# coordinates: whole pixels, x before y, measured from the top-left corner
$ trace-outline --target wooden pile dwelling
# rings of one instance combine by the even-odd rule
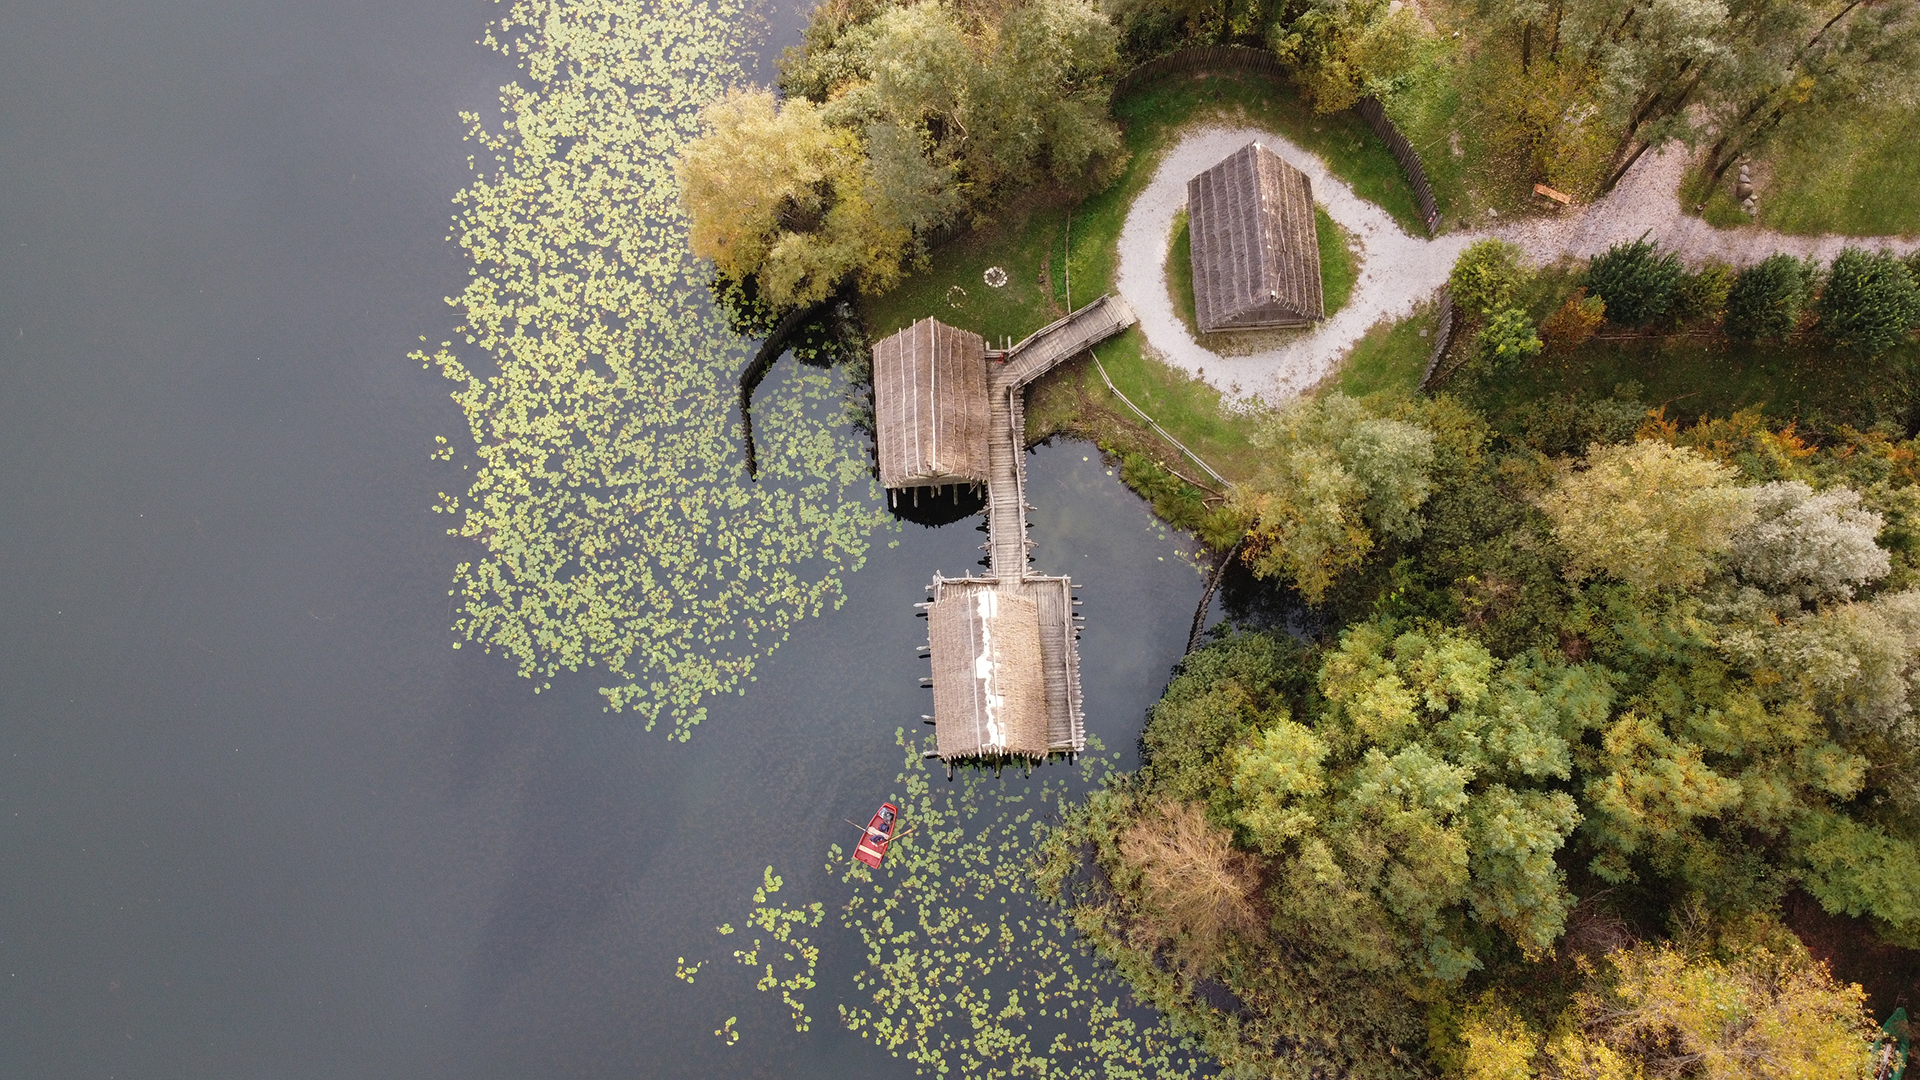
[[[1325,316],[1313,199],[1308,176],[1259,143],[1251,143],[1189,181],[1189,219],[1191,263],[1196,322],[1202,332],[1306,326]]]
[[[872,351],[877,448],[881,483],[892,493],[925,488],[939,489],[952,485],[976,486],[988,480],[988,403],[986,349],[982,336],[927,318],[875,344]]]
[[[874,345],[876,432],[883,484],[895,495],[901,490],[982,481],[987,485],[989,576],[933,579],[925,608],[932,676],[923,682],[934,691],[936,748],[928,753],[945,761],[1041,760],[1055,754],[1077,755],[1086,745],[1077,646],[1080,622],[1069,578],[1028,573],[1031,540],[1026,535],[1024,412],[1026,386],[1045,371],[1133,324],[1135,317],[1123,301],[1105,295],[1004,351],[987,350],[980,338],[927,318]],[[978,481],[962,469],[983,461]],[[977,365],[978,379],[963,369],[968,361]],[[978,430],[978,444],[962,444]]]

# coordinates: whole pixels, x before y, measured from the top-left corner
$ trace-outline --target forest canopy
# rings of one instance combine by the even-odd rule
[[[1120,62],[1116,29],[1089,0],[1026,0],[1020,4],[965,6],[930,0],[897,4],[856,0],[827,0],[783,63],[780,91],[736,89],[703,113],[703,133],[679,158],[678,169],[694,252],[734,279],[756,277],[764,297],[777,307],[815,303],[846,281],[871,294],[894,285],[940,226],[992,217],[994,198],[1043,183],[1071,189],[1099,187],[1122,162],[1119,132],[1109,116],[1109,97]]]
[[[1860,989],[1835,981],[1779,920],[1784,897],[1798,889],[1834,915],[1865,918],[1885,942],[1920,947],[1920,802],[1912,778],[1920,757],[1920,567],[1909,532],[1920,506],[1915,442],[1845,428],[1821,446],[1749,414],[1682,427],[1656,412],[1622,435],[1551,455],[1448,397],[1350,399],[1331,393],[1280,409],[1260,431],[1268,465],[1235,496],[1251,524],[1243,558],[1257,586],[1294,597],[1313,633],[1227,626],[1182,664],[1142,735],[1143,768],[1092,797],[1051,840],[1039,878],[1143,995],[1189,1019],[1231,1074],[1419,1076],[1431,1065],[1455,1076],[1863,1076],[1869,1022]],[[1072,877],[1085,851],[1103,873]]]

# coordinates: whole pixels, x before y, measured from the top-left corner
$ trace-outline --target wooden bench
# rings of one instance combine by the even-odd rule
[[[1570,205],[1573,200],[1572,196],[1541,183],[1533,184],[1534,193],[1551,200],[1561,205]]]

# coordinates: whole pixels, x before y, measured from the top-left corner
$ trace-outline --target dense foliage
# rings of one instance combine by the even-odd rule
[[[834,0],[815,13],[803,42],[784,61],[780,101],[770,91],[737,89],[703,113],[703,133],[679,156],[678,169],[695,255],[712,259],[730,277],[758,276],[763,295],[778,308],[817,301],[845,282],[876,293],[893,285],[932,232],[948,222],[991,215],[993,198],[1044,181],[1070,188],[1099,185],[1120,162],[1119,132],[1107,114],[1111,83],[1119,62],[1117,31],[1089,0],[1031,0],[1015,5],[959,6],[933,1]]]
[[[1281,410],[1262,431],[1271,466],[1240,495],[1254,523],[1246,549],[1249,569],[1312,603],[1310,643],[1272,631],[1231,631],[1185,661],[1147,723],[1143,769],[1092,798],[1052,840],[1041,874],[1084,931],[1148,998],[1186,1018],[1233,1075],[1413,1076],[1435,1067],[1457,1076],[1666,1076],[1683,1055],[1696,1075],[1736,1076],[1763,1057],[1783,1076],[1858,1076],[1869,1025],[1858,990],[1835,984],[1772,915],[1789,889],[1804,889],[1829,911],[1868,918],[1886,940],[1920,946],[1920,801],[1909,778],[1920,761],[1920,593],[1912,528],[1920,502],[1914,443],[1847,430],[1820,448],[1751,414],[1684,427],[1629,407],[1616,417],[1597,409],[1559,436],[1543,402],[1533,426],[1551,446],[1501,434],[1457,402],[1322,397]],[[1067,884],[1084,851],[1104,873],[1093,883]]]

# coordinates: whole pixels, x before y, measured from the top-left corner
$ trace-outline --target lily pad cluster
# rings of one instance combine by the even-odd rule
[[[1090,754],[1079,777],[1028,785],[973,771],[950,783],[934,775],[903,730],[897,737],[906,759],[895,781],[903,828],[878,872],[852,862],[838,844],[830,846],[827,866],[849,890],[839,904],[841,926],[852,934],[834,945],[860,946],[866,957],[836,1010],[844,1027],[914,1065],[917,1074],[998,1080],[1014,1076],[1075,1080],[1188,1077],[1205,1071],[1191,1044],[1159,1015],[1133,1004],[1125,988],[1075,944],[1073,931],[1060,912],[1036,901],[1030,883],[1031,855],[1039,837],[1067,799],[1079,797],[1106,762]],[[821,904],[780,908],[769,915],[761,888],[751,920],[763,925],[798,925]],[[759,988],[785,985],[770,968]],[[805,972],[810,978],[816,956],[807,955]]]
[[[885,521],[863,443],[840,418],[843,376],[812,370],[785,373],[756,416],[765,468],[754,484],[739,459],[740,426],[730,407],[748,348],[712,309],[704,269],[690,257],[671,162],[696,132],[698,108],[735,79],[749,17],[741,0],[519,1],[485,34],[484,43],[520,62],[519,81],[502,88],[498,123],[467,113],[468,139],[479,144],[472,181],[457,197],[452,236],[470,260],[469,283],[450,303],[464,314],[456,339],[412,354],[454,380],[479,461],[465,497],[446,496],[435,509],[456,518],[450,533],[478,543],[480,555],[458,566],[452,594],[461,600],[453,631],[509,658],[544,690],[561,671],[601,668],[607,707],[669,722],[684,741],[712,695],[743,691],[757,660],[779,645],[796,621],[842,603],[841,579],[864,565],[871,533]]]

